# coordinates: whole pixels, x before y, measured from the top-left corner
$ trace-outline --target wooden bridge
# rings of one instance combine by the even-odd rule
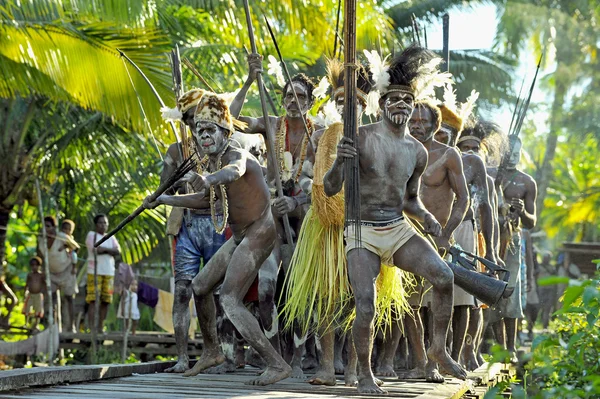
[[[345,387],[343,383],[343,376],[338,376],[338,383],[335,387],[313,386],[304,381],[289,378],[271,386],[261,387],[244,385],[245,381],[256,376],[258,370],[248,367],[235,373],[220,375],[204,374],[187,378],[180,375],[162,373],[164,369],[171,366],[175,362],[151,362],[135,364],[51,367],[12,370],[0,373],[0,398],[5,399],[29,398],[60,399],[136,399],[169,399],[182,398],[195,399],[216,398],[223,399],[234,398],[238,399],[293,398],[350,398],[373,397],[359,395],[355,388]],[[396,398],[432,399],[453,398],[481,398],[490,387],[502,380],[510,378],[512,372],[505,365],[496,364],[489,368],[485,365],[475,372],[471,373],[467,382],[448,378],[444,384],[434,384],[419,380],[400,381],[392,378],[383,378],[389,397]]]

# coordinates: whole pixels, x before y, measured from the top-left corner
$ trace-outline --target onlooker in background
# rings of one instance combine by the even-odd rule
[[[44,254],[47,253],[49,266],[54,308],[57,309],[57,292],[59,289],[62,297],[61,306],[64,314],[62,318],[64,331],[75,331],[74,320],[73,298],[78,291],[76,279],[76,269],[73,264],[67,245],[68,237],[62,232],[56,230],[57,225],[56,220],[53,216],[46,216],[44,220],[47,238],[47,243],[43,243],[40,235],[38,238],[38,253],[43,260]]]
[[[31,329],[34,331],[38,331],[38,326],[44,315],[44,294],[47,289],[45,275],[41,269],[42,263],[42,259],[36,256],[30,259],[29,265],[30,263],[31,272],[27,275],[25,289],[25,299],[22,312],[27,317],[27,325],[31,325]],[[31,319],[33,319],[33,324],[31,324]]]
[[[94,217],[95,231],[90,231],[86,238],[86,246],[88,250],[88,266],[86,302],[90,305],[88,313],[90,330],[94,327],[95,302],[96,298],[94,283],[94,271],[95,265],[97,270],[97,282],[99,291],[100,305],[98,328],[98,332],[103,331],[103,324],[107,314],[108,306],[112,301],[114,289],[115,257],[120,256],[120,247],[118,242],[114,236],[103,243],[98,248],[94,248],[94,244],[103,237],[108,229],[108,217],[103,214],[99,214]],[[95,258],[98,262],[96,267]]]
[[[133,280],[128,290],[124,290],[122,295],[117,314],[117,318],[124,319],[123,325],[125,329],[129,328],[129,319],[131,318],[132,322],[131,331],[132,335],[136,334],[137,325],[140,318],[140,313],[138,305],[138,298],[137,293],[138,285],[136,280]]]

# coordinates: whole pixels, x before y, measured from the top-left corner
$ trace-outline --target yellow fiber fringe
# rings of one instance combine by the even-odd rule
[[[312,205],[304,220],[286,278],[286,296],[283,311],[286,328],[291,328],[294,321],[298,322],[304,333],[310,330],[318,332],[334,327],[334,323],[350,326],[355,314],[353,309],[350,313],[349,305],[352,299],[352,293],[348,277],[343,233],[344,219],[344,198],[343,191],[332,197],[327,197],[324,192],[323,179],[335,160],[337,149],[337,145],[343,134],[343,123],[331,124],[321,137],[315,159],[312,195]],[[382,266],[377,282],[376,327],[391,326],[392,321],[400,319],[409,308],[408,299],[416,284],[414,276],[395,267]]]
[[[347,274],[343,229],[336,226],[325,227],[315,215],[312,206],[305,217],[285,281],[286,289],[285,305],[283,311],[285,318],[285,327],[289,329],[296,320],[304,332],[314,327],[320,332],[324,328],[329,328],[338,317],[351,295],[351,290]],[[315,318],[316,324],[312,324]]]

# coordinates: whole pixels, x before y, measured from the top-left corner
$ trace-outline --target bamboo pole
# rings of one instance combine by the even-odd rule
[[[35,181],[38,203],[38,208],[42,224],[42,239],[45,251],[43,251],[44,261],[44,269],[46,282],[48,306],[49,310],[48,317],[48,327],[50,331],[49,344],[48,346],[49,350],[48,359],[50,364],[54,365],[54,338],[53,331],[55,322],[54,318],[54,314],[52,294],[52,289],[50,275],[48,254],[49,250],[47,240],[47,234],[45,226],[44,216],[40,184],[37,176]]]

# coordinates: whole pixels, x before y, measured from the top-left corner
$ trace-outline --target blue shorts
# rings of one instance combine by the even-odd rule
[[[184,219],[177,238],[175,253],[175,282],[182,280],[192,280],[199,272],[201,263],[206,264],[210,259],[225,242],[225,235],[218,234],[215,229],[210,215],[200,215],[190,212],[189,217],[189,228]]]

